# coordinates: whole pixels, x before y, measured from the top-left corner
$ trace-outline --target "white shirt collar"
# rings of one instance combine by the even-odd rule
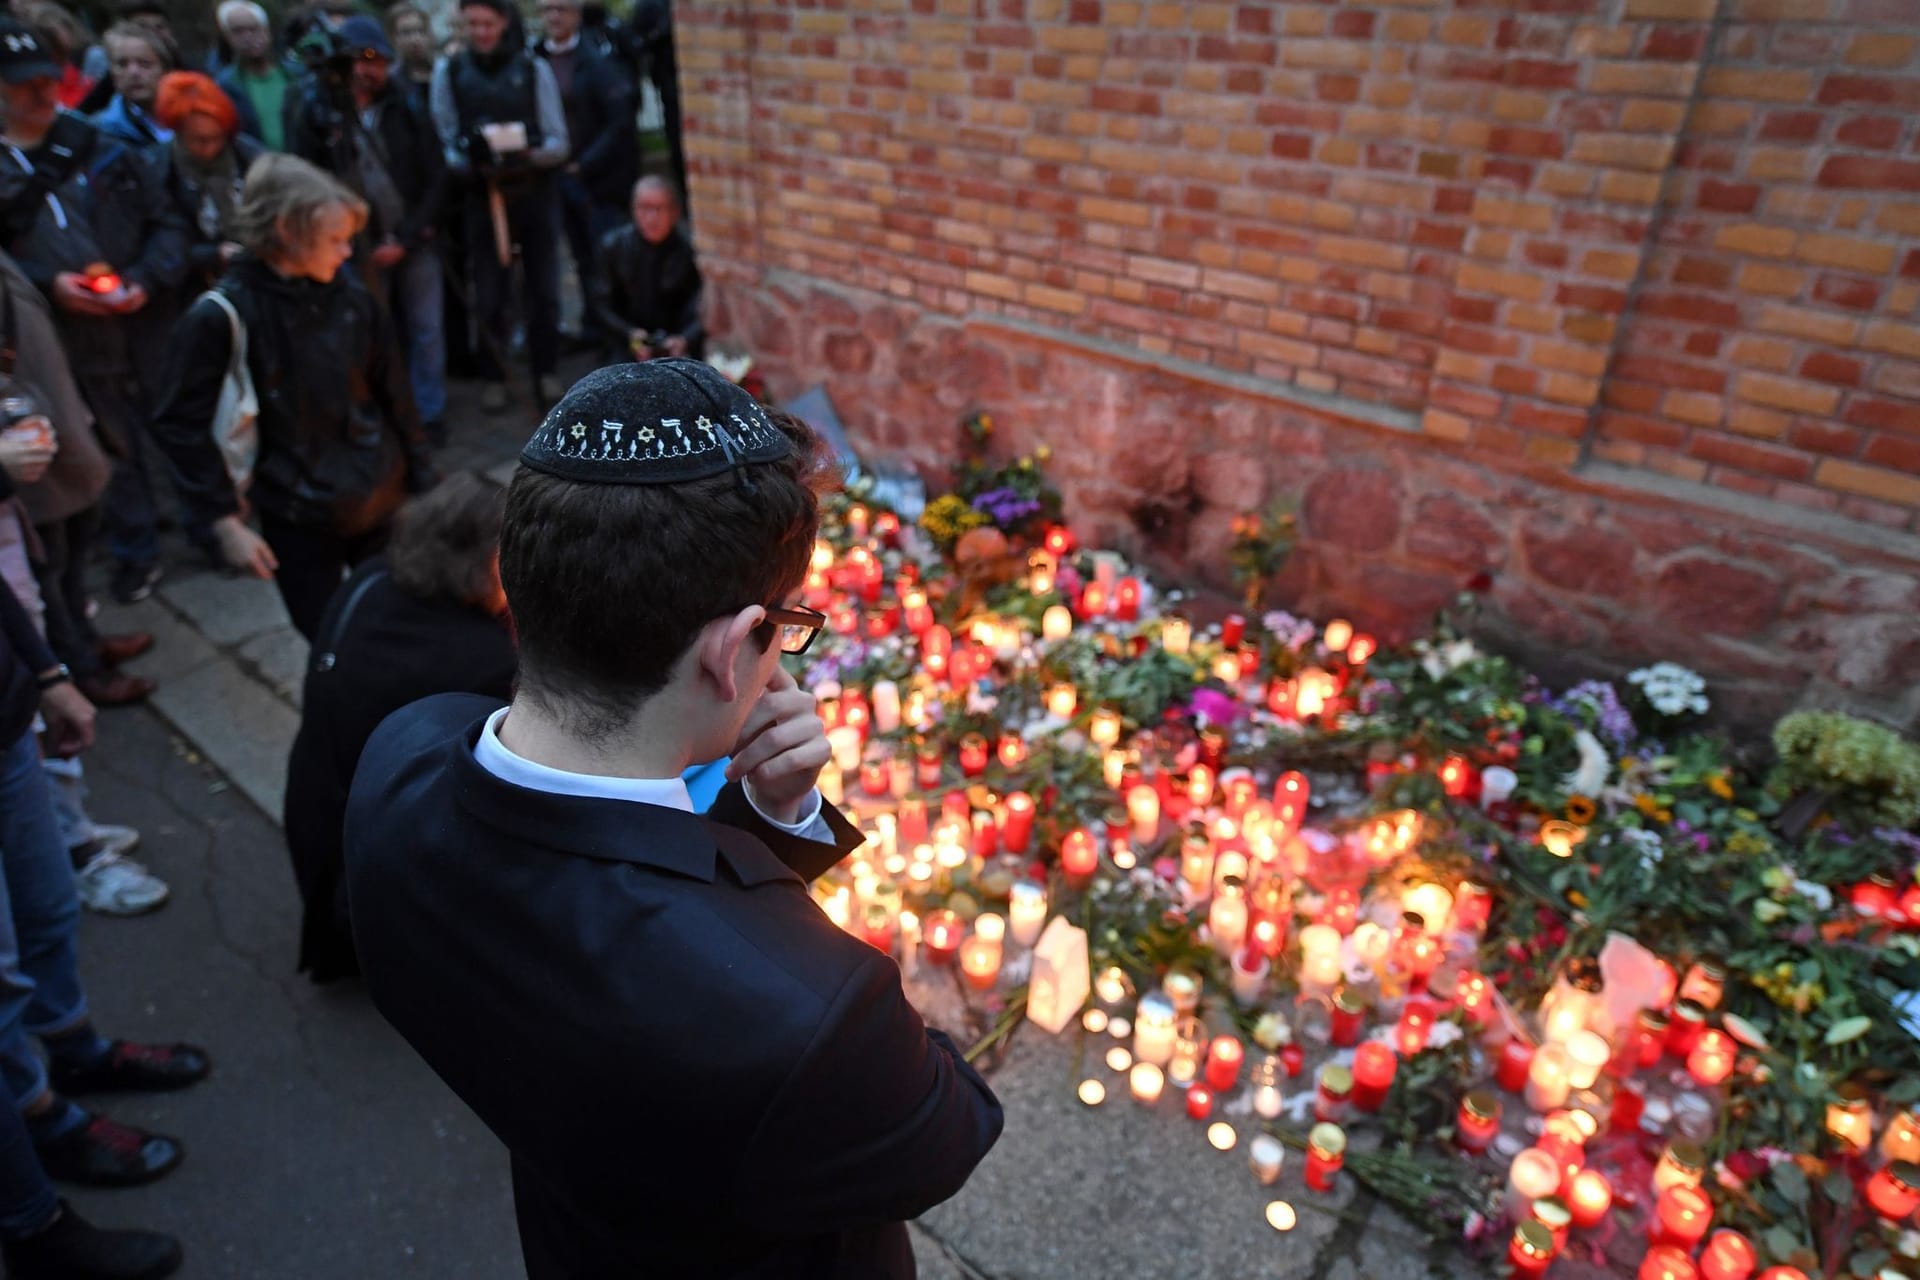
[[[557,43],[551,40],[544,41],[546,52],[564,55],[572,52],[578,47],[581,37],[577,34],[563,43]]]
[[[528,760],[508,749],[497,733],[510,708],[502,708],[489,716],[474,749],[475,760],[492,775],[508,783],[539,792],[577,797],[618,800],[694,812],[687,786],[681,778],[661,779],[639,779],[577,773],[553,768]]]

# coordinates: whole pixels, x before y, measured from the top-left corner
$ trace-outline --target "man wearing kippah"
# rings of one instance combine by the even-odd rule
[[[509,1148],[524,1257],[532,1280],[614,1277],[912,1277],[915,1265],[903,1222],[954,1194],[1000,1134],[1002,1110],[985,1082],[908,1005],[893,961],[832,925],[804,887],[862,842],[814,786],[829,753],[813,700],[779,664],[809,646],[825,619],[794,604],[815,538],[822,449],[802,424],[775,418],[704,363],[672,359],[596,370],[562,398],[528,443],[510,491],[499,564],[520,646],[520,685],[511,705],[459,694],[426,700],[390,717],[365,748],[349,807],[346,858],[355,941],[375,1004]],[[731,754],[730,781],[704,819],[693,814],[679,776],[689,765]]]

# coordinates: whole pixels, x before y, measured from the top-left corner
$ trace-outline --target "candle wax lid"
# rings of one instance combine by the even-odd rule
[[[1330,1156],[1343,1154],[1347,1144],[1347,1138],[1343,1130],[1337,1125],[1323,1122],[1315,1125],[1309,1133],[1309,1142],[1311,1146]]]

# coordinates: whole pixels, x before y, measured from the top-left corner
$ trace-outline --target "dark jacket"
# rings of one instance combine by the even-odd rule
[[[189,268],[183,290],[186,301],[209,288],[225,274],[228,265],[221,257],[221,246],[230,240],[214,221],[207,197],[199,181],[180,164],[173,145],[158,148],[155,162],[161,173],[167,195],[188,233],[187,257]],[[243,182],[250,165],[267,151],[257,138],[241,134],[234,137],[229,145],[234,157],[236,182]]]
[[[241,134],[256,141],[261,139],[262,131],[260,115],[251,98],[239,82],[237,65],[229,64],[217,71],[208,71],[235,106]],[[288,93],[290,98],[294,89],[290,83]]]
[[[329,283],[284,278],[259,261],[243,256],[217,287],[233,301],[246,328],[248,362],[259,404],[259,451],[248,500],[265,515],[350,537],[383,526],[407,495],[430,487],[434,477],[425,439],[408,387],[407,366],[386,311],[344,269]],[[152,423],[152,432],[173,465],[178,487],[196,518],[208,523],[242,510],[210,430],[231,355],[231,322],[216,302],[202,298],[186,311],[175,334],[167,388]]]
[[[95,430],[94,416],[73,377],[48,301],[31,283],[8,254],[0,253],[0,316],[11,301],[14,326],[12,337],[17,353],[16,375],[27,378],[42,396],[58,449],[41,480],[22,489],[19,495],[36,526],[62,521],[93,506],[106,488],[110,467]]]
[[[0,582],[0,742],[11,748],[30,730],[41,701],[37,675],[55,667],[58,661],[41,636],[27,610],[4,582]]]
[[[321,981],[358,972],[345,910],[342,841],[349,791],[360,756],[372,732],[389,715],[412,702],[442,692],[469,692],[503,700],[510,696],[517,663],[507,623],[455,600],[415,598],[395,585],[384,556],[362,564],[336,592],[323,617],[309,658],[300,723],[288,763],[283,825],[304,905],[299,967]]]
[[[893,960],[831,924],[804,883],[859,846],[862,837],[829,807],[836,846],[790,836],[759,819],[737,783],[724,789],[706,819],[664,807],[529,791],[493,777],[472,754],[492,700],[451,694],[417,703],[385,721],[366,746],[349,805],[346,856],[354,934],[370,995],[383,1014],[509,1148],[522,1246],[530,1280],[614,1277],[903,1278],[915,1274],[904,1223],[954,1194],[1000,1134],[1003,1112],[986,1083],[908,1004]]]
[[[83,272],[91,263],[106,262],[127,282],[142,285],[151,297],[147,307],[129,317],[83,317],[57,308],[54,313],[74,371],[84,381],[90,376],[137,372],[150,395],[157,388],[164,364],[166,332],[176,312],[175,292],[187,273],[187,229],[165,194],[163,178],[150,156],[105,136],[80,117],[63,112],[42,144],[27,156],[33,170],[21,169],[12,148],[0,148],[0,238],[31,281],[51,299],[54,277],[61,272]]]
[[[593,201],[625,209],[638,174],[638,134],[636,122],[636,86],[628,68],[604,52],[583,32],[574,49],[571,81],[560,89],[572,152],[571,164],[578,169],[578,179]],[[535,48],[536,55],[552,63],[552,57],[543,42]]]
[[[405,207],[404,217],[397,227],[379,226],[377,210],[370,210],[368,241],[376,244],[391,236],[412,251],[430,241],[446,196],[446,161],[429,114],[397,79],[372,105],[377,117],[371,136],[360,124],[310,87],[289,117],[287,151],[333,173],[363,195],[358,148],[372,143]]]
[[[690,357],[703,358],[706,337],[701,312],[703,284],[692,243],[682,223],[659,245],[648,243],[631,223],[608,234],[601,244],[600,269],[589,290],[595,315],[609,344],[623,352],[628,349],[630,330],[660,331],[687,338]]]

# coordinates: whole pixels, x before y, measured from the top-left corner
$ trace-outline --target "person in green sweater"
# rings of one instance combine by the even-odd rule
[[[239,112],[242,132],[258,139],[271,151],[285,150],[285,104],[292,85],[291,74],[276,54],[267,12],[252,0],[226,0],[216,11],[216,22],[234,54],[234,62],[219,75],[219,84],[233,100]]]

